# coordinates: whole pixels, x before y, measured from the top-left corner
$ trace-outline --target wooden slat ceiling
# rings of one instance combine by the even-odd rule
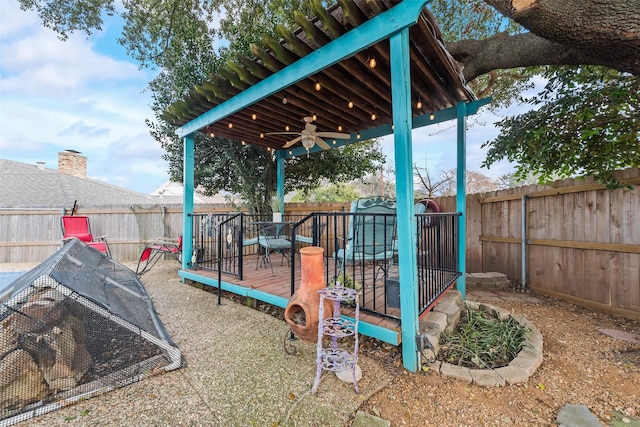
[[[293,135],[265,135],[270,132],[299,131],[304,128],[303,117],[315,115],[317,131],[356,133],[392,122],[389,42],[385,40],[288,88],[201,130],[205,133],[279,150]],[[342,0],[328,11],[319,6],[314,7],[315,18],[309,19],[300,14],[295,17],[300,28],[294,32],[280,31],[281,41],[265,40],[265,48],[252,47],[253,58],[238,55],[238,61],[221,70],[208,81],[196,86],[185,99],[174,104],[164,113],[163,118],[173,125],[179,127],[338,37],[398,3],[387,0]],[[412,116],[423,115],[454,106],[461,101],[472,101],[477,99],[465,83],[459,67],[445,49],[438,26],[431,12],[425,7],[416,25],[410,28],[411,84]],[[377,65],[372,69],[368,61],[374,57]],[[313,86],[320,82],[320,91]]]

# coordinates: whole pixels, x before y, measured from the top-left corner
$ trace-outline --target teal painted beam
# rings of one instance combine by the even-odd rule
[[[431,0],[413,0],[402,2],[388,10],[378,15],[329,43],[314,51],[274,74],[259,82],[207,112],[188,122],[176,130],[176,134],[181,137],[195,132],[251,105],[323,70],[387,38],[391,35],[412,25],[416,22],[422,9]]]
[[[246,287],[223,281],[222,282],[221,289],[242,296],[255,299],[284,309],[288,303],[288,299],[257,290],[252,288]],[[390,344],[396,346],[400,345],[399,334],[397,331],[386,328],[366,322],[359,321],[359,333],[382,341]],[[191,270],[179,270],[178,273],[182,280],[189,280],[216,288],[218,287],[218,281],[212,278],[199,275]],[[346,316],[341,316],[345,318],[353,321],[353,318]]]
[[[396,200],[400,294],[401,325],[403,365],[409,371],[416,372],[418,368],[418,356],[416,342],[416,337],[419,328],[418,319],[417,264],[415,253],[416,243],[415,233],[416,225],[413,204],[414,206],[412,145],[411,88],[409,38],[409,30],[405,29],[390,37],[392,106],[394,127],[394,151],[396,170]]]
[[[461,213],[458,218],[458,234],[459,238],[458,245],[458,270],[462,274],[457,280],[457,289],[461,292],[462,300],[466,299],[466,221],[467,217],[466,206],[466,111],[466,103],[460,102],[457,106],[458,113],[457,116],[457,176],[456,207],[457,211]]]
[[[182,222],[183,226],[182,234],[183,238],[182,249],[182,269],[191,268],[191,255],[193,252],[193,219],[192,215],[194,211],[194,141],[192,134],[183,138],[183,156],[184,160],[183,171],[183,218]]]
[[[279,212],[284,213],[284,205],[285,183],[285,157],[281,151],[277,151],[276,154],[277,180],[276,182],[277,186],[276,190],[278,206],[279,206]]]
[[[426,126],[433,125],[447,121],[457,119],[458,111],[458,106],[434,112],[434,119],[430,118],[431,113],[413,117],[412,126],[412,130]],[[350,139],[338,140],[333,145],[333,140],[327,139],[326,141],[331,147],[336,148],[364,140],[383,137],[394,133],[390,124],[386,124],[381,126],[362,131],[359,140],[355,132]],[[472,115],[477,113],[479,108],[489,103],[492,98],[483,98],[483,99],[466,103],[466,115]],[[306,155],[306,148],[299,146],[294,148],[279,150],[277,151],[283,153],[284,158],[296,157]],[[315,145],[310,149],[310,153],[321,151],[322,149]]]

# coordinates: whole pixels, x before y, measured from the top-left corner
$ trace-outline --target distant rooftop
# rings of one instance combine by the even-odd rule
[[[132,204],[149,205],[157,203],[157,199],[137,192],[122,188],[103,182],[86,178],[86,158],[68,150],[60,154],[62,162],[66,156],[77,156],[81,159],[65,159],[75,166],[79,165],[80,169],[75,170],[74,175],[60,170],[45,168],[43,163],[33,165],[4,159],[0,159],[0,208],[64,208],[71,209],[76,201],[81,206],[94,206]],[[84,178],[82,176],[82,159],[85,160]]]

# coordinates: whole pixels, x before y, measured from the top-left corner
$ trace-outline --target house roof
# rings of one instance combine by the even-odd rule
[[[84,179],[65,174],[56,170],[4,159],[0,159],[0,208],[31,208],[35,207],[46,208],[72,208],[75,201],[81,206],[136,204],[153,204],[157,202],[149,196],[92,179]]]
[[[265,39],[265,47],[252,46],[253,58],[238,55],[238,60],[221,69],[217,75],[195,87],[188,96],[168,108],[162,117],[176,127],[194,123],[188,128],[222,137],[279,150],[293,135],[267,135],[274,132],[301,131],[304,127],[303,117],[316,115],[317,131],[344,132],[352,135],[350,142],[355,142],[357,133],[385,125],[391,130],[392,119],[390,42],[388,38],[380,39],[349,57],[319,71],[257,101],[247,108],[240,108],[220,120],[202,120],[202,115],[237,95],[284,69],[307,55],[315,54],[333,41],[348,33],[357,38],[359,27],[403,2],[384,0],[355,0],[342,2],[326,11],[318,1],[314,7],[315,17],[310,19],[300,14],[295,16],[300,28],[293,33],[279,28],[282,41]],[[410,28],[409,37],[410,50],[412,118],[418,117],[434,119],[433,112],[451,108],[463,101],[475,101],[475,96],[467,86],[458,65],[446,50],[435,18],[427,8],[423,8],[415,25]],[[374,21],[378,28],[400,25],[394,22]],[[370,58],[375,58],[376,65],[373,69],[369,64]],[[321,85],[319,92],[315,87],[317,83]]]
[[[184,188],[182,183],[167,181],[151,193],[151,195],[154,199],[163,201],[161,203],[182,203],[183,201]],[[228,204],[227,196],[224,192],[220,192],[212,196],[206,196],[197,189],[194,193],[194,203],[199,204]]]

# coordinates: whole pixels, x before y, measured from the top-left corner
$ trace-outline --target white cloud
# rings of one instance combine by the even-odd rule
[[[124,56],[113,40],[114,55],[99,53],[96,43],[103,34],[98,34],[88,39],[83,35],[71,35],[66,42],[60,41],[52,31],[43,27],[33,12],[21,11],[15,0],[0,0],[0,98],[0,157],[32,164],[43,160],[49,168],[57,168],[57,153],[66,149],[76,149],[88,158],[88,176],[130,189],[147,193],[158,187],[168,179],[166,162],[162,160],[163,149],[149,134],[145,122],[145,118],[153,118],[149,95],[143,92],[152,75],[129,62],[115,58]]]

